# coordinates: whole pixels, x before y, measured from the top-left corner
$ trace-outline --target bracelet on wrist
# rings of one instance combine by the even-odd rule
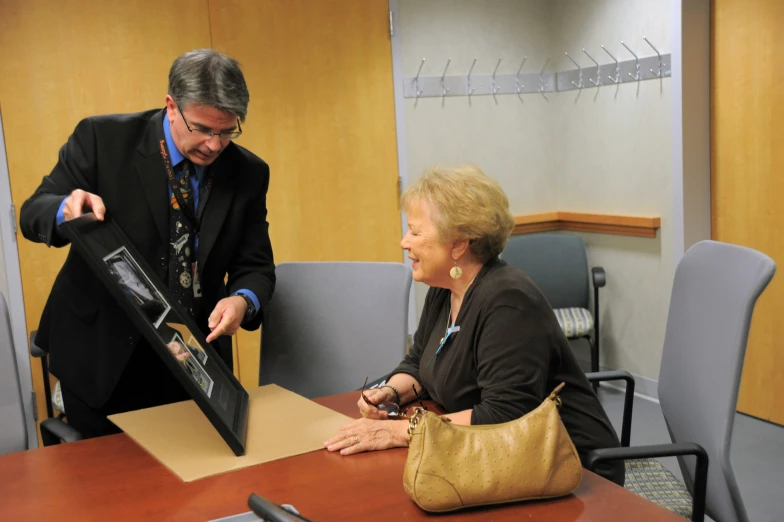
[[[398,391],[394,386],[387,384],[384,385],[380,387],[383,388],[391,388],[395,395],[395,402],[399,407],[401,403],[401,401],[400,396]]]

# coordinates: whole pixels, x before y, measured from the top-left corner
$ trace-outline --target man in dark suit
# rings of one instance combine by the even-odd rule
[[[266,195],[269,184],[269,168],[263,160],[231,141],[241,134],[250,96],[238,62],[213,50],[194,50],[177,58],[170,69],[166,108],[133,114],[89,117],[81,121],[60,151],[57,164],[21,209],[21,230],[27,239],[59,248],[68,243],[58,231],[59,224],[91,210],[100,220],[109,214],[184,308],[188,311],[230,368],[232,363],[230,335],[240,328],[257,329],[275,287],[275,270],[266,217]],[[51,372],[60,379],[68,422],[87,437],[119,432],[106,415],[188,399],[187,394],[79,254],[72,249],[55,281],[40,321],[36,343],[50,353]]]

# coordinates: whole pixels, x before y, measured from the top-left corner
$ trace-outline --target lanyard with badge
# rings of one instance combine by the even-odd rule
[[[430,360],[427,364],[428,365],[434,361],[439,354],[452,334],[459,332],[461,326],[456,326],[454,320],[450,326],[449,322],[451,318],[452,311],[451,300],[450,305],[448,316],[447,314],[447,319],[445,335],[439,340],[439,345],[434,354]]]
[[[173,169],[165,139],[160,139],[160,151],[167,174],[171,191],[176,199],[183,214],[192,226],[196,237],[193,242],[194,248],[197,243],[200,226],[207,201],[213,185],[213,170],[211,166],[207,168],[207,174],[203,189],[200,190],[199,204],[195,214],[191,206],[187,204]],[[193,294],[197,298],[201,297],[201,293],[198,266],[198,260],[192,262],[191,269]]]

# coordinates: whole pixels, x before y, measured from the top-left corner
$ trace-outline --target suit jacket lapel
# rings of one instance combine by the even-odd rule
[[[164,140],[162,127],[164,111],[163,110],[151,119],[146,133],[136,151],[140,156],[137,160],[135,166],[157,229],[164,244],[168,244],[169,240],[168,224],[169,218],[168,183],[167,176],[161,156],[160,149],[161,145],[160,140]]]
[[[224,151],[214,163],[212,167],[213,171],[213,186],[203,212],[199,237],[198,260],[199,266],[202,270],[217,239],[227,215],[234,196],[234,188],[231,178],[230,162],[225,159],[228,151]]]

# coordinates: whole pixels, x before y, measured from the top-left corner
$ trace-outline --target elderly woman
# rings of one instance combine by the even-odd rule
[[[363,418],[347,424],[324,445],[330,451],[346,454],[408,446],[407,423],[389,420],[386,412],[374,407],[382,402],[409,403],[423,390],[447,411],[452,422],[465,425],[495,424],[515,420],[536,408],[560,382],[564,382],[560,415],[581,457],[594,448],[619,446],[618,438],[575,357],[544,295],[524,273],[499,259],[514,226],[508,199],[498,183],[475,166],[465,165],[451,170],[434,168],[427,171],[403,193],[402,203],[408,218],[408,231],[400,244],[412,260],[413,278],[430,286],[410,353],[392,373],[385,386],[364,392],[371,404],[360,398],[358,404]],[[623,463],[609,464],[599,473],[618,484],[623,484]]]

